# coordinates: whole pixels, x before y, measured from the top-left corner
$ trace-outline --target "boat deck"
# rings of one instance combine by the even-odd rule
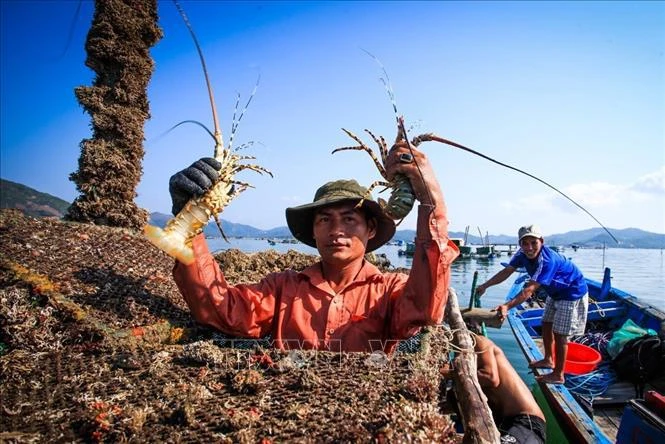
[[[635,399],[636,395],[636,389],[633,383],[625,381],[616,381],[609,385],[608,389],[601,395],[596,397],[592,400],[578,395],[574,395],[575,398],[603,432],[613,441],[616,441],[618,430],[625,406],[630,399]],[[646,384],[645,391],[654,390],[662,393],[665,388],[665,375],[655,381]],[[544,355],[544,350],[542,338],[532,338],[540,350]]]
[[[590,377],[583,375],[576,381],[568,376],[569,387],[553,384],[540,384],[541,389],[559,424],[570,442],[580,442],[613,443],[620,439],[625,441],[638,432],[654,438],[649,442],[665,442],[665,419],[654,411],[654,402],[644,402],[643,395],[652,390],[661,396],[665,391],[665,372],[656,372],[660,377],[643,386],[643,393],[638,393],[633,382],[616,380],[611,364],[606,361],[599,365],[595,374]],[[606,267],[602,282],[586,279],[589,290],[589,306],[585,331],[594,335],[585,339],[599,347],[608,340],[607,335],[620,329],[629,319],[643,329],[651,329],[665,335],[665,312],[641,301],[634,296],[612,287],[610,270]],[[528,361],[540,360],[544,355],[541,337],[544,300],[548,295],[538,293],[536,297],[520,305],[509,312],[508,320],[517,342]],[[514,298],[522,289],[528,275],[522,273],[516,280],[506,296],[506,300]],[[535,368],[534,375],[542,375],[549,371]],[[603,395],[593,395],[601,391]]]

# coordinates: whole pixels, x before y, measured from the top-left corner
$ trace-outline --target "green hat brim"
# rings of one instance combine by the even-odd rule
[[[352,199],[340,197],[334,197],[320,199],[314,202],[295,207],[287,208],[286,213],[287,224],[293,236],[301,242],[316,249],[316,243],[313,237],[313,229],[314,215],[316,210],[322,207],[346,201],[357,203],[360,199]],[[387,216],[385,214],[377,202],[367,199],[363,201],[362,207],[368,210],[377,221],[376,235],[368,241],[366,252],[370,252],[376,250],[387,242],[394,236],[396,229],[395,222]]]

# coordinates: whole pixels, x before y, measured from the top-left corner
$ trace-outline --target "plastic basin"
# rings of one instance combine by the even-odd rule
[[[567,356],[564,367],[564,373],[576,375],[585,374],[591,372],[595,369],[602,358],[598,351],[588,346],[579,343],[569,342]]]

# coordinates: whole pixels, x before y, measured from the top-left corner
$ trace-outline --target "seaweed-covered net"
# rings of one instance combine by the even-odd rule
[[[450,417],[444,414],[439,368],[446,363],[448,341],[438,327],[405,344],[404,350],[390,356],[379,353],[340,353],[305,351],[281,351],[270,348],[269,340],[240,343],[194,324],[170,276],[173,261],[149,245],[142,237],[127,231],[62,222],[54,219],[30,219],[14,211],[0,211],[0,430],[0,442],[132,441],[137,442],[407,442],[459,442]],[[255,280],[255,275],[286,268],[304,268],[317,258],[297,253],[244,255],[236,250],[218,256],[232,282]]]

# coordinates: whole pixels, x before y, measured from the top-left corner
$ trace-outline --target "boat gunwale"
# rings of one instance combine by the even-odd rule
[[[590,417],[565,386],[560,384],[553,384],[539,383],[540,388],[548,400],[548,404],[555,412],[558,420],[565,423],[569,431],[576,435],[577,441],[604,443],[609,443],[613,442]],[[542,359],[543,355],[539,348],[517,315],[517,311],[514,307],[508,314],[508,321],[521,350],[529,362]],[[543,370],[534,368],[534,374],[545,374]]]
[[[591,299],[590,304],[596,304],[596,308],[589,311],[592,320],[607,319],[626,319],[638,314],[640,318],[636,322],[646,328],[665,331],[665,313],[652,305],[642,302],[636,297],[624,291],[611,287],[610,282],[609,269],[606,268],[604,282],[586,279],[590,292],[597,299]],[[560,424],[564,425],[570,437],[578,441],[605,443],[613,442],[564,385],[539,383],[541,389]],[[543,307],[525,308],[521,304],[508,311],[508,320],[517,342],[528,362],[539,360],[544,357],[533,337],[540,337],[532,327],[542,325],[538,321],[542,319]],[[506,297],[506,301],[512,299],[522,290],[524,281],[530,276],[523,272],[514,282]],[[534,375],[546,374],[545,369],[533,369]]]

